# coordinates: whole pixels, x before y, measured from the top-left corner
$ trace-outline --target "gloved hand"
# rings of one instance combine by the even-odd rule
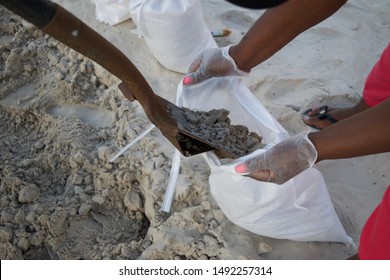
[[[267,151],[254,158],[248,160],[236,166],[234,170],[238,173],[249,173],[251,178],[261,181],[272,182],[278,184],[282,184],[309,168],[315,163],[318,155],[317,151],[314,145],[308,137],[308,133],[304,133],[282,141]]]
[[[229,54],[230,45],[226,47],[222,48],[207,49],[196,59],[194,61],[189,68],[188,73],[183,80],[183,85],[191,85],[199,83],[211,77],[236,76],[246,76],[249,74],[240,70],[233,59]]]

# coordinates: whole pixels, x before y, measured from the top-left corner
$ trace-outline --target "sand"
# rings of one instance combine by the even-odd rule
[[[223,109],[215,109],[208,111],[191,110],[191,109],[183,107],[182,110],[173,109],[171,114],[178,123],[180,128],[205,143],[210,143],[214,149],[215,152],[222,158],[228,158],[235,159],[249,154],[260,148],[264,148],[265,144],[262,141],[262,137],[256,133],[250,131],[245,125],[233,125],[229,117],[229,110]],[[185,145],[190,150],[197,150],[196,144],[192,144],[189,140]],[[222,151],[223,155],[218,154]]]
[[[137,102],[130,103],[118,90],[118,79],[94,63],[38,31],[29,24],[0,9],[0,150],[0,259],[344,259],[356,253],[356,248],[337,243],[299,242],[279,240],[253,234],[232,224],[224,215],[210,194],[208,182],[209,168],[200,155],[182,159],[179,177],[171,213],[160,212],[160,208],[168,181],[174,147],[155,129],[123,155],[110,164],[109,159],[150,125],[142,109]],[[347,4],[334,16],[301,35],[272,58],[255,68],[244,81],[253,93],[292,135],[308,129],[300,119],[300,111],[313,105],[345,106],[355,103],[361,96],[364,79],[388,42],[390,35],[389,4],[387,0],[372,1],[356,0]],[[317,167],[323,174],[335,207],[347,232],[358,245],[360,233],[366,219],[380,200],[390,180],[389,153],[343,160],[321,162]],[[143,40],[136,35],[134,23],[130,20],[111,27],[96,20],[93,4],[89,1],[57,1],[107,38],[130,58],[145,77],[157,94],[174,103],[177,86],[183,75],[166,69],[155,60]],[[237,42],[262,12],[244,10],[221,1],[202,0],[205,20],[211,30],[229,28],[232,32],[229,36],[216,38],[218,45],[223,46]]]

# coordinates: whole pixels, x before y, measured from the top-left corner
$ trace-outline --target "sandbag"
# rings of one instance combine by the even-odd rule
[[[282,185],[258,181],[235,173],[234,166],[246,159],[258,155],[289,136],[287,132],[248,89],[238,77],[225,77],[223,78],[212,78],[198,85],[184,87],[181,82],[178,88],[177,99],[177,104],[195,110],[208,111],[212,109],[226,109],[230,111],[229,117],[233,124],[239,124],[247,126],[249,130],[257,133],[262,136],[266,145],[264,149],[259,149],[251,154],[225,164],[212,152],[205,153],[204,157],[211,169],[209,180],[212,195],[227,218],[237,225],[253,233],[274,238],[301,241],[315,241],[353,243],[352,238],[347,235],[336,213],[321,172],[313,167],[303,172]]]
[[[111,26],[117,24],[126,20],[130,18],[130,16],[128,8],[130,0],[91,0],[95,5],[95,13],[97,20],[110,25]]]
[[[216,43],[211,34],[203,18],[202,8],[199,0],[179,0],[175,1],[149,0],[131,0],[129,7],[129,11],[132,19],[135,23],[139,33],[144,39],[155,58],[165,67],[173,71],[181,73],[186,73],[189,67],[195,58],[206,49],[217,47]]]

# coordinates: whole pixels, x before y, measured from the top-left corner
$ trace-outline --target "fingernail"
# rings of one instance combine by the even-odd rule
[[[187,76],[185,78],[184,76],[183,83],[184,85],[188,85],[192,83],[192,78]]]
[[[235,167],[235,172],[238,173],[246,173],[247,171],[247,169],[245,165],[244,164],[240,164],[236,166]]]

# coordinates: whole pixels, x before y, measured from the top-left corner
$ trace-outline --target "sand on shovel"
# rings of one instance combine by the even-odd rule
[[[176,120],[180,120],[179,124],[183,126],[181,128],[186,130],[195,136],[214,145],[220,149],[229,153],[238,158],[246,155],[256,150],[265,146],[262,142],[262,137],[254,132],[250,132],[246,126],[242,125],[232,125],[229,116],[229,111],[225,109],[215,109],[208,111],[196,111],[183,107],[183,110],[172,110],[172,114]],[[219,157],[224,157],[217,150],[216,153]]]

